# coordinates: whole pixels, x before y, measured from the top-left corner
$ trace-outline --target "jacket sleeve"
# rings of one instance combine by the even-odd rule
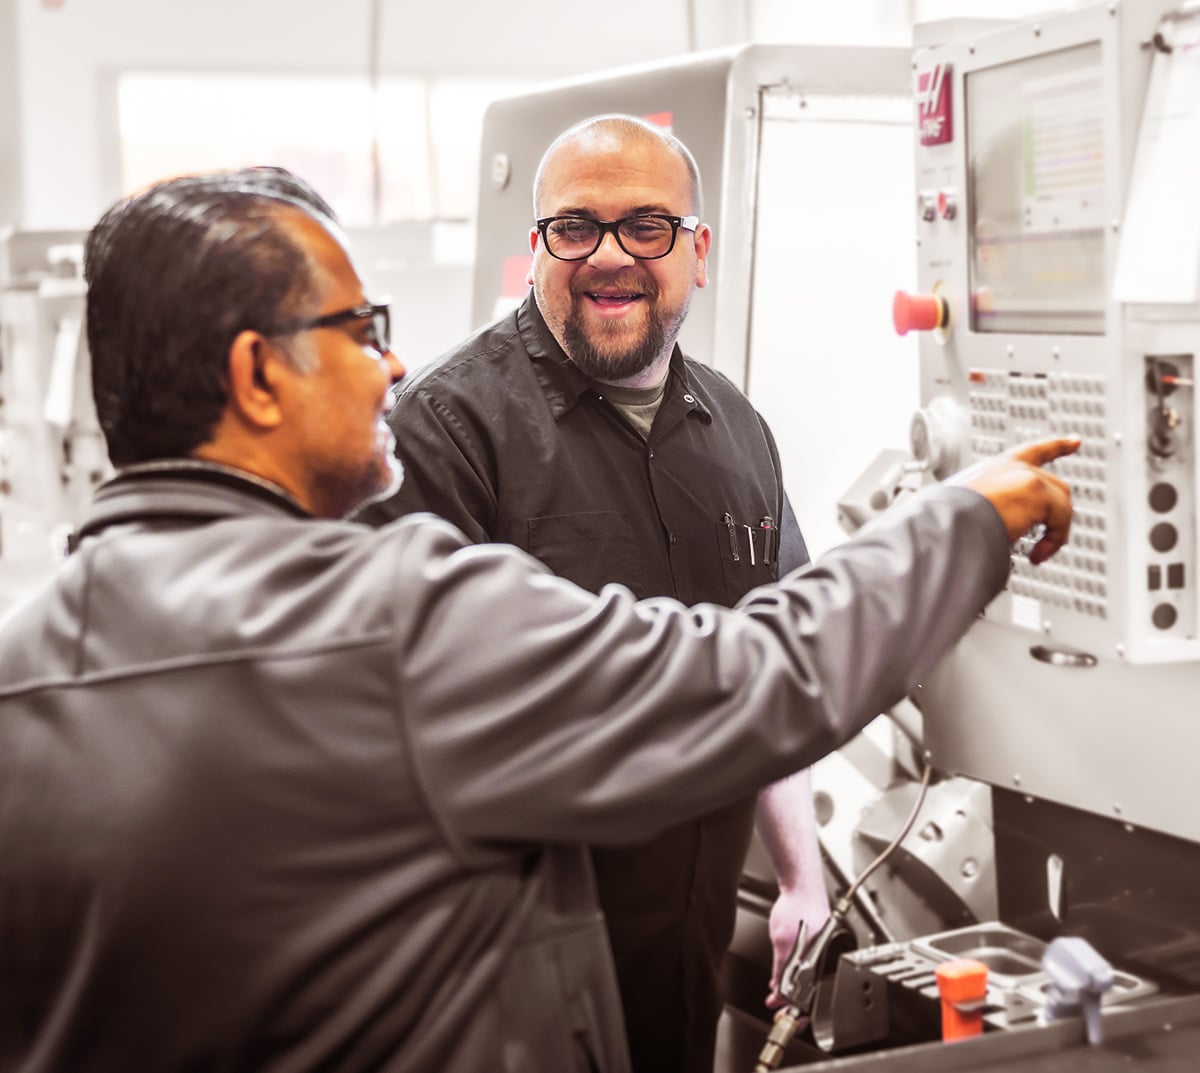
[[[389,499],[369,505],[356,515],[355,520],[378,526],[410,512],[431,512],[451,522],[474,543],[488,542],[495,523],[496,505],[494,469],[480,443],[472,435],[447,404],[423,388],[420,379],[399,395],[387,419],[397,441],[396,453],[404,468],[404,479],[399,490]]]
[[[409,523],[400,532],[399,585],[406,602],[396,628],[400,718],[419,783],[445,835],[465,855],[491,842],[623,842],[637,839],[751,793],[832,751],[911,689],[952,646],[1005,582],[1009,541],[991,503],[967,488],[936,486],[890,512],[811,566],[749,593],[733,611],[704,604],[690,609],[666,598],[639,602],[620,586],[608,586],[596,597],[553,575],[514,548],[495,546],[459,548],[446,527]]]

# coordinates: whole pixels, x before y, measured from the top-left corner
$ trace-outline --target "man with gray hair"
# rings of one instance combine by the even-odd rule
[[[375,530],[341,518],[400,479],[383,413],[389,387],[405,370],[388,345],[388,308],[366,294],[339,227],[293,176],[254,171],[169,180],[112,208],[86,245],[88,331],[98,415],[119,473],[101,487],[57,576],[0,620],[0,1068],[13,1073],[217,1073],[628,1073],[630,1067],[611,961],[583,843],[618,845],[684,822],[814,761],[907,691],[968,627],[1006,578],[1011,540],[1045,522],[1040,558],[1066,540],[1071,507],[1066,485],[1035,467],[1078,445],[1065,439],[1034,445],[914,500],[814,568],[760,589],[732,609],[635,598],[617,585],[595,597],[513,548],[472,546],[453,526],[425,514]]]

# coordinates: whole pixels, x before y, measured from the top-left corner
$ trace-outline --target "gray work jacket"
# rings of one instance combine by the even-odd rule
[[[182,471],[119,477],[99,491],[83,541],[50,586],[0,623],[0,1069],[81,1073],[130,1070],[541,1073],[628,1070],[615,983],[582,843],[621,844],[733,800],[816,760],[913,687],[1003,584],[1009,559],[1003,525],[991,505],[968,489],[939,487],[901,507],[813,567],[746,596],[739,612],[660,599],[640,602],[616,585],[593,597],[509,546],[468,546],[457,529],[425,515],[380,528],[299,518],[281,498],[214,473]]]

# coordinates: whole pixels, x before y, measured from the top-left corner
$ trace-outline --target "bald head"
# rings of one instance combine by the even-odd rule
[[[586,119],[567,129],[554,140],[544,154],[535,176],[533,204],[535,218],[545,215],[544,202],[546,173],[562,151],[569,148],[589,153],[618,153],[628,148],[657,145],[667,150],[683,164],[688,176],[691,203],[687,210],[696,215],[702,215],[702,195],[699,171],[693,156],[681,141],[660,127],[632,115],[608,114]]]

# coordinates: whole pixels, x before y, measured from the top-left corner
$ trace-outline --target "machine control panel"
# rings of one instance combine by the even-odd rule
[[[915,111],[939,137],[916,137],[918,289],[895,297],[892,320],[898,333],[917,332],[921,363],[921,413],[953,403],[966,413],[967,439],[961,463],[985,459],[1023,441],[1064,434],[1079,435],[1083,448],[1052,467],[1071,486],[1075,508],[1070,544],[1061,555],[1036,568],[1018,553],[1007,590],[987,611],[989,621],[1037,634],[1036,643],[1139,663],[1200,659],[1196,582],[1200,577],[1196,521],[1194,354],[1200,343],[1200,300],[1163,307],[1122,302],[1114,285],[1127,192],[1121,161],[1135,139],[1134,109],[1117,107],[1117,84],[1149,73],[1149,56],[1135,44],[1152,31],[1159,14],[1096,4],[1053,19],[918,53],[914,76]]]
[[[1007,584],[952,653],[921,684],[926,743],[938,769],[982,780],[1027,802],[1044,801],[1116,822],[1117,837],[1135,839],[1143,828],[1200,843],[1186,761],[1200,746],[1191,712],[1200,682],[1200,550],[1195,383],[1200,342],[1200,200],[1182,177],[1200,139],[1200,9],[1170,0],[1097,3],[919,46],[914,56],[914,117],[921,116],[922,71],[947,70],[948,140],[913,139],[916,187],[933,198],[930,220],[919,203],[910,217],[917,239],[917,294],[937,293],[950,307],[945,330],[918,331],[921,411],[953,404],[966,416],[963,464],[989,458],[1023,441],[1066,434],[1079,436],[1082,448],[1049,468],[1071,488],[1074,510],[1068,544],[1036,567],[1017,544]],[[954,192],[957,209],[951,217],[937,212],[940,191]]]
[[[1071,486],[1075,507],[1070,545],[1042,567],[1033,567],[1019,548],[1008,587],[1014,599],[1016,618],[1035,613],[1034,603],[1102,619],[1108,618],[1109,536],[1108,468],[1105,443],[1106,381],[1096,374],[1031,373],[996,368],[968,370],[972,462],[991,457],[1018,443],[1047,436],[1076,434],[1083,440],[1080,452],[1054,463],[1051,468]]]

